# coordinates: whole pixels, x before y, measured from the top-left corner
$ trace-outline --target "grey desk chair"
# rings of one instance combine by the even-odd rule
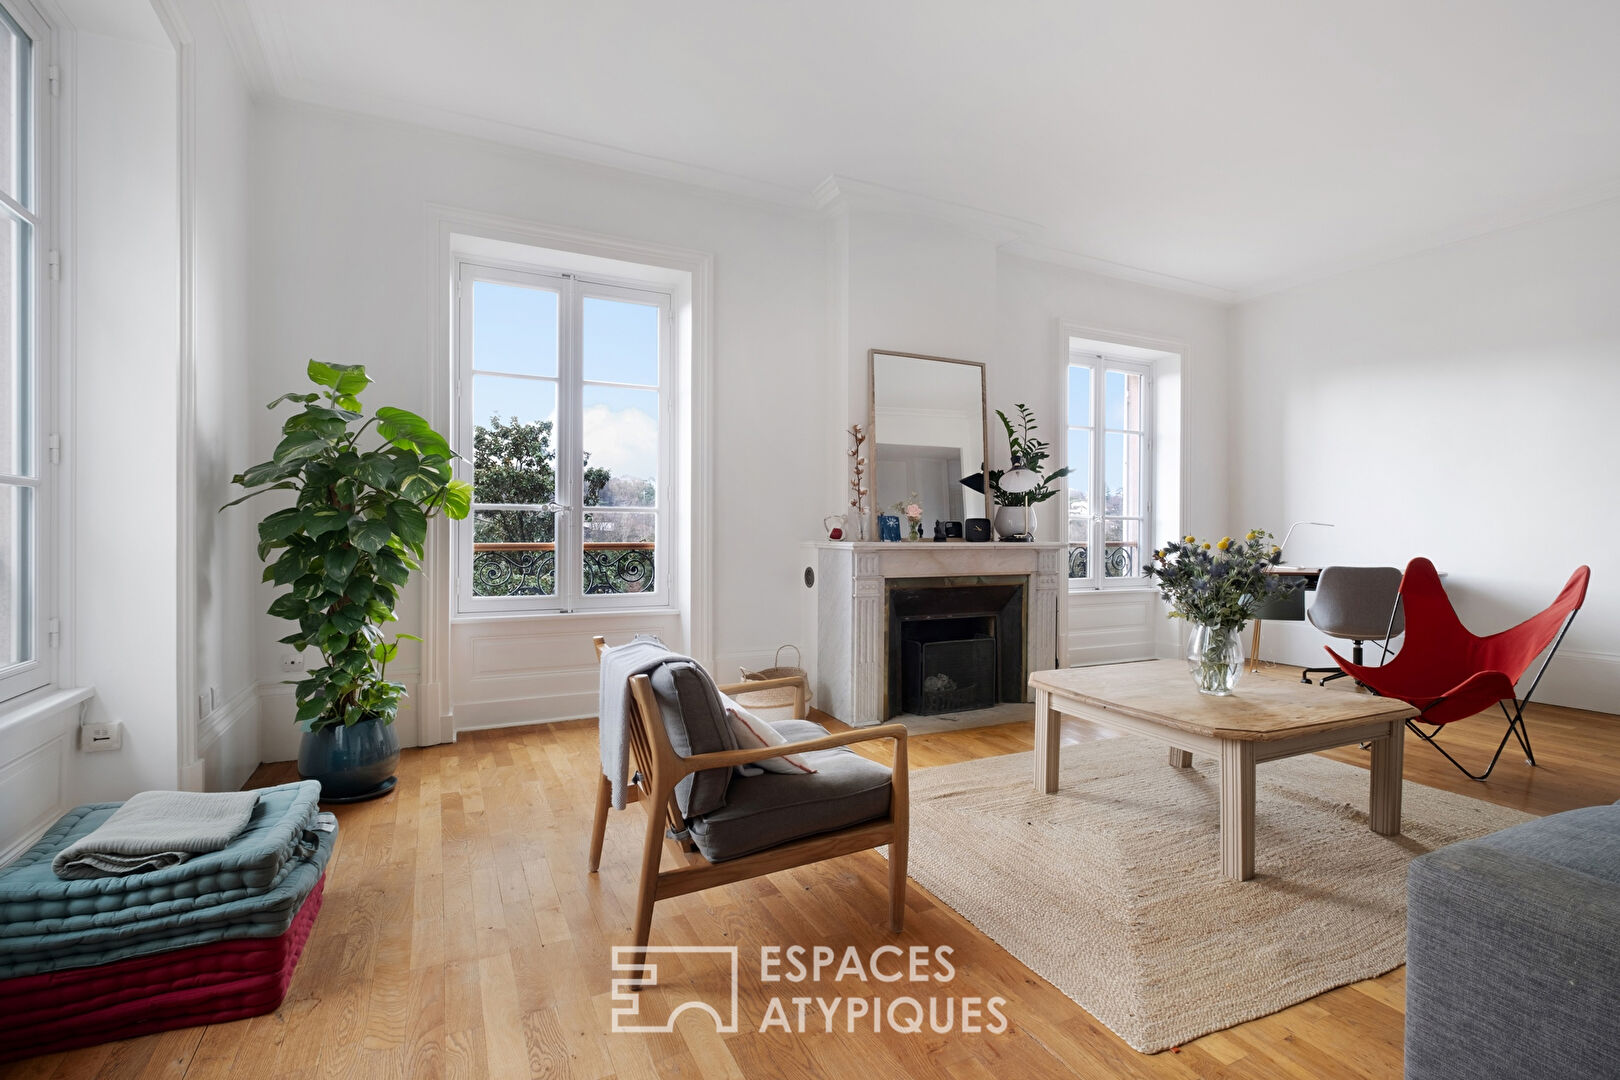
[[[1330,636],[1353,641],[1353,663],[1363,664],[1363,642],[1378,641],[1387,658],[1389,640],[1404,631],[1404,614],[1398,600],[1403,571],[1394,567],[1329,566],[1322,570],[1313,601],[1306,618],[1317,628]],[[1303,668],[1301,681],[1309,684],[1311,674],[1324,674],[1321,685],[1346,675],[1337,667]]]

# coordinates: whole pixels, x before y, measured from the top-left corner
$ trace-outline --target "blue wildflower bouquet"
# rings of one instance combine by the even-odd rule
[[[1225,537],[1215,542],[1202,542],[1192,535],[1166,544],[1143,570],[1144,576],[1156,580],[1165,599],[1170,603],[1172,617],[1184,618],[1196,624],[1233,630],[1251,619],[1255,611],[1269,599],[1289,594],[1296,587],[1265,571],[1280,561],[1281,551],[1267,530],[1250,530],[1242,540]]]

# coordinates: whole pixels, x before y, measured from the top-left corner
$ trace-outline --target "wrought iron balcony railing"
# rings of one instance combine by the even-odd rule
[[[1140,545],[1133,541],[1107,541],[1104,568],[1105,578],[1119,578],[1137,576],[1140,572]],[[1088,555],[1088,543],[1071,543],[1069,551],[1069,578],[1074,579],[1084,579],[1089,576]]]
[[[489,542],[473,544],[474,594],[478,596],[550,596],[556,592],[556,545],[552,543],[512,543]],[[583,546],[584,592],[588,594],[621,594],[647,592],[655,587],[655,543],[647,542],[586,542]]]

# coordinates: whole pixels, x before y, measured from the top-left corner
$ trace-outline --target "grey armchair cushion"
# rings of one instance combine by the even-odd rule
[[[884,817],[889,811],[892,790],[890,769],[843,747],[807,753],[806,760],[817,772],[799,775],[766,773],[755,777],[732,777],[724,806],[691,821],[691,835],[703,856],[716,862],[751,854],[789,842]],[[807,720],[782,720],[771,725],[790,742],[826,736],[826,729]]]
[[[687,661],[664,663],[650,675],[650,681],[672,749],[681,757],[737,749],[718,691],[709,675],[697,664]],[[675,787],[677,803],[683,815],[689,819],[725,807],[727,800],[727,787],[733,770],[727,768],[705,770],[683,778]]]
[[[1620,867],[1620,805],[1576,809],[1439,849],[1413,860],[1408,871],[1405,1076],[1410,1080],[1488,1080],[1525,1077],[1620,1077]]]

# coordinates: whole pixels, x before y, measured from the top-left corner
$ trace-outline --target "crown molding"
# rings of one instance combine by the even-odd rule
[[[1001,249],[1004,253],[1033,261],[1064,267],[1088,273],[1224,303],[1234,303],[1238,296],[1233,290],[1157,272],[1026,240],[1018,240],[1003,245]]]
[[[264,100],[276,95],[276,86],[259,35],[254,28],[253,17],[243,0],[213,0],[213,5],[234,60],[253,100]]]
[[[1234,303],[1245,303],[1308,284],[1383,265],[1532,225],[1568,214],[1620,200],[1620,177],[1599,184],[1570,191],[1548,199],[1523,204],[1400,244],[1386,246],[1343,259],[1324,263],[1308,269],[1270,279],[1234,292]]]
[[[833,217],[853,212],[912,218],[949,224],[1001,246],[1044,230],[1040,223],[850,177],[830,174],[811,191],[811,204],[823,215]]]

